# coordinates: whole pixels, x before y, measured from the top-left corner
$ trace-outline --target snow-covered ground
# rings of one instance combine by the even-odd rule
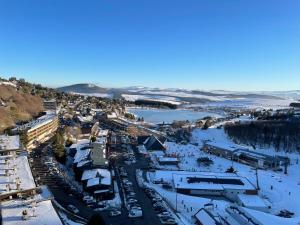
[[[278,154],[287,156],[291,159],[291,164],[288,168],[288,174],[286,175],[282,172],[277,172],[270,170],[258,170],[258,181],[260,189],[259,196],[266,202],[271,205],[270,213],[265,213],[254,210],[247,209],[247,212],[260,220],[264,224],[299,224],[300,220],[300,161],[300,156],[297,154],[288,154],[281,152],[277,153],[272,149],[267,149],[261,148],[256,151],[272,155]],[[165,154],[177,156],[182,161],[179,165],[179,170],[190,171],[225,172],[229,167],[233,166],[239,175],[243,177],[247,177],[252,184],[256,185],[257,181],[256,176],[255,169],[247,165],[242,164],[212,155],[208,154],[200,150],[204,141],[210,140],[213,143],[225,147],[238,147],[226,135],[223,129],[218,129],[214,127],[206,130],[196,129],[192,132],[191,144],[184,145],[168,142],[166,144],[167,149]],[[210,199],[198,197],[177,194],[177,208],[192,224],[195,221],[190,217],[206,203],[210,202]],[[159,185],[149,184],[159,192],[176,208],[176,193],[172,191],[163,190]],[[175,171],[164,171],[164,173],[148,173],[149,179],[155,180],[163,178],[172,183],[172,174]],[[213,200],[214,204],[218,204],[218,213],[226,216],[225,208],[228,206],[228,202],[221,200]],[[288,219],[274,216],[284,209],[291,211],[296,214],[292,218]],[[209,166],[198,165],[197,160],[200,157],[208,157],[213,160],[213,164]]]
[[[183,103],[179,99],[175,97],[163,96],[159,95],[155,96],[149,95],[145,95],[127,94],[122,94],[122,98],[123,97],[128,101],[144,100],[148,100],[155,101],[164,102],[176,105],[179,105]]]

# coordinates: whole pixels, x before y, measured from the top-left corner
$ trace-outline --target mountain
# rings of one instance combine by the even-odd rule
[[[70,93],[70,92],[74,93],[89,94],[100,94],[107,93],[108,91],[108,89],[100,87],[96,85],[87,83],[83,83],[81,84],[77,84],[61,87],[56,89],[58,90],[58,91]]]
[[[203,105],[208,104],[230,106],[237,106],[242,107],[243,105],[268,106],[289,106],[291,98],[286,98],[292,94],[290,93],[285,93],[277,92],[279,93],[267,92],[242,92],[218,90],[213,91],[195,90],[190,90],[178,88],[152,88],[139,86],[135,86],[119,88],[103,88],[93,84],[75,84],[69,86],[58,88],[59,91],[77,93],[85,95],[92,95],[107,98],[123,98],[129,101],[146,100],[150,101],[163,102],[174,104],[178,106],[181,105]],[[291,93],[297,97],[298,92],[294,91]]]

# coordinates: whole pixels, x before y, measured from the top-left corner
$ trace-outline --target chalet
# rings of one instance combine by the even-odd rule
[[[95,196],[95,198],[100,199],[111,199],[113,196],[113,189],[111,172],[109,170],[105,169],[93,169],[91,170],[86,170],[83,172],[81,180],[83,184],[85,190]]]
[[[152,135],[150,136],[139,136],[137,140],[138,144],[138,148],[140,152],[145,151],[145,152],[150,151],[165,151],[166,149],[166,148],[163,143],[166,140],[159,140],[156,136]]]

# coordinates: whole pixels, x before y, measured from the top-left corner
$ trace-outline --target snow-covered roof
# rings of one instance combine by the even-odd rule
[[[210,225],[216,225],[220,224],[207,210],[203,209],[200,210],[194,215],[197,220],[201,222],[201,224]]]
[[[95,142],[93,143],[97,143],[105,145],[107,141],[107,138],[105,137],[97,137]]]
[[[77,148],[75,149],[80,148],[86,146],[88,146],[90,142],[90,140],[88,139],[80,139],[82,140],[78,140],[77,143],[73,143],[70,147],[71,148]]]
[[[98,136],[107,136],[109,131],[110,130],[104,129],[106,130],[102,129],[99,129],[98,134]]]
[[[177,189],[184,189],[205,190],[255,190],[255,188],[250,182],[247,178],[231,174],[225,173],[220,173],[200,172],[191,172],[186,174],[178,173],[173,173],[174,184]]]
[[[98,173],[98,175],[102,176],[100,177],[111,177],[111,175],[110,171],[106,169],[102,169],[98,168],[99,169],[86,170],[83,172],[81,180],[84,181],[84,180],[88,180],[94,178],[96,178]]]
[[[63,225],[51,202],[51,200],[48,200],[37,202],[35,207],[33,202],[27,202],[20,200],[10,200],[12,201],[1,202],[2,224],[5,225],[59,225]],[[29,216],[27,220],[23,220],[22,213],[25,209]]]
[[[87,187],[93,186],[101,184],[102,185],[111,185],[111,174],[109,170],[105,169],[95,169],[91,170],[86,170],[84,171],[81,179],[82,181],[87,180],[88,180],[87,185]]]
[[[74,157],[74,163],[79,163],[81,161],[88,159],[91,149],[85,149],[83,150],[77,150],[77,151]]]
[[[156,159],[160,162],[179,162],[178,158],[176,157],[159,157]]]
[[[19,135],[11,136],[4,135],[0,135],[0,151],[5,150],[16,150],[20,149],[20,140]]]
[[[268,207],[264,201],[257,195],[250,195],[242,194],[238,194],[237,196],[239,200],[243,205],[243,206],[248,207]]]
[[[11,192],[17,191],[17,183],[19,183],[19,190],[28,190],[32,189],[36,187],[35,184],[29,165],[28,160],[26,156],[19,156],[15,158],[10,158],[7,162],[7,164],[1,164],[0,167],[0,172],[2,172],[2,175],[0,177],[0,194],[5,194]],[[10,190],[9,190],[7,185],[9,185]]]
[[[17,126],[14,130],[22,130],[29,129],[28,132],[29,132],[51,122],[58,117],[54,114],[47,114],[43,116],[42,116],[35,120],[29,122],[25,124]]]

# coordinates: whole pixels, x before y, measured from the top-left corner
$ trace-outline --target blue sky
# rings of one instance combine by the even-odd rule
[[[175,87],[197,89],[255,90],[291,90],[300,88],[300,0],[294,0],[154,0],[98,0],[92,1],[42,0],[0,0],[0,76],[7,77],[14,75],[38,83],[55,87],[69,84],[87,82],[109,87],[115,87],[139,85],[154,87]]]

